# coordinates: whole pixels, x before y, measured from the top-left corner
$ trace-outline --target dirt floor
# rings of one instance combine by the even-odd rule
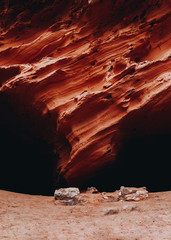
[[[0,191],[0,240],[8,239],[30,240],[34,239],[39,240],[49,239],[47,240],[87,240],[85,239],[109,240],[171,240],[171,192],[150,193],[148,199],[137,202],[116,201],[115,198],[105,197],[111,195],[109,192],[103,195],[100,193],[96,194],[86,193],[80,194],[85,201],[76,205],[67,206],[61,201],[55,201],[54,197],[38,196],[34,196],[4,191]]]

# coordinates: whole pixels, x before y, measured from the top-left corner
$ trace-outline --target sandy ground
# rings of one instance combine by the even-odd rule
[[[81,204],[70,206],[66,206],[62,201],[55,201],[53,197],[39,196],[34,196],[4,191],[0,191],[0,240],[9,239],[13,240],[18,239],[33,240],[31,239],[41,240],[45,239],[52,240],[64,239],[75,240],[89,239],[106,240],[137,240],[141,239],[146,240],[167,240],[171,239],[171,192],[151,193],[148,199],[138,202],[113,201],[108,199],[104,199],[100,193],[96,194],[86,193],[81,196],[86,200],[86,204]],[[111,209],[119,209],[119,213],[105,215]],[[130,210],[124,210],[124,207],[129,205],[137,208]]]

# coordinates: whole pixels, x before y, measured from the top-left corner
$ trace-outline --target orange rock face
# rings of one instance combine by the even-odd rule
[[[1,112],[3,116],[1,120],[2,127],[14,124],[17,133],[18,124],[24,129],[24,140],[31,133],[30,142],[33,136],[44,141],[51,146],[55,157],[53,164],[53,177],[55,185],[64,180],[69,185],[82,185],[91,178],[95,176],[97,172],[115,162],[124,142],[131,138],[160,135],[162,136],[171,133],[171,97],[170,30],[170,0],[126,1],[96,1],[89,4],[87,0],[69,1],[30,1],[24,4],[20,1],[8,1],[1,5],[0,20],[1,27],[0,50],[0,88]],[[11,111],[5,111],[6,106],[10,106]]]

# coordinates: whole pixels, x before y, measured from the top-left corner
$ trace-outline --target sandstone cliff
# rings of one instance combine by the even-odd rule
[[[25,153],[33,150],[35,146],[44,151],[41,157],[38,153],[36,171],[41,171],[41,161],[47,162],[44,168],[50,165],[53,170],[52,176],[54,184],[83,185],[98,172],[116,161],[118,155],[126,142],[130,139],[148,138],[158,136],[167,136],[171,131],[171,105],[170,38],[171,6],[169,0],[154,0],[142,1],[130,0],[126,1],[120,0],[92,1],[90,5],[87,0],[57,1],[41,1],[31,0],[26,2],[9,0],[1,3],[0,8],[0,93],[1,131],[5,137],[8,128],[8,134],[13,131],[13,140],[6,139],[6,148],[5,153],[10,151],[9,142],[11,147],[15,145],[15,136],[19,136],[21,147],[29,146]],[[21,157],[19,165],[23,164],[23,177],[27,171],[28,162],[37,157],[28,156]],[[5,169],[9,169],[11,164],[15,168],[15,162],[11,154],[6,161]]]

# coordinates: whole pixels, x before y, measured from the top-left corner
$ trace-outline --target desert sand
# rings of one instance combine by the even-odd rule
[[[150,193],[148,199],[137,202],[117,202],[109,200],[103,198],[101,194],[82,193],[81,195],[86,201],[86,203],[72,206],[66,206],[60,201],[55,201],[53,196],[49,197],[43,196],[37,196],[15,193],[4,191],[0,191],[0,235],[2,240],[34,240],[88,240],[92,239],[97,240],[170,240],[171,234],[171,192]],[[119,209],[118,213],[106,215],[106,213],[111,209]],[[133,210],[129,210],[129,206],[133,206]]]

